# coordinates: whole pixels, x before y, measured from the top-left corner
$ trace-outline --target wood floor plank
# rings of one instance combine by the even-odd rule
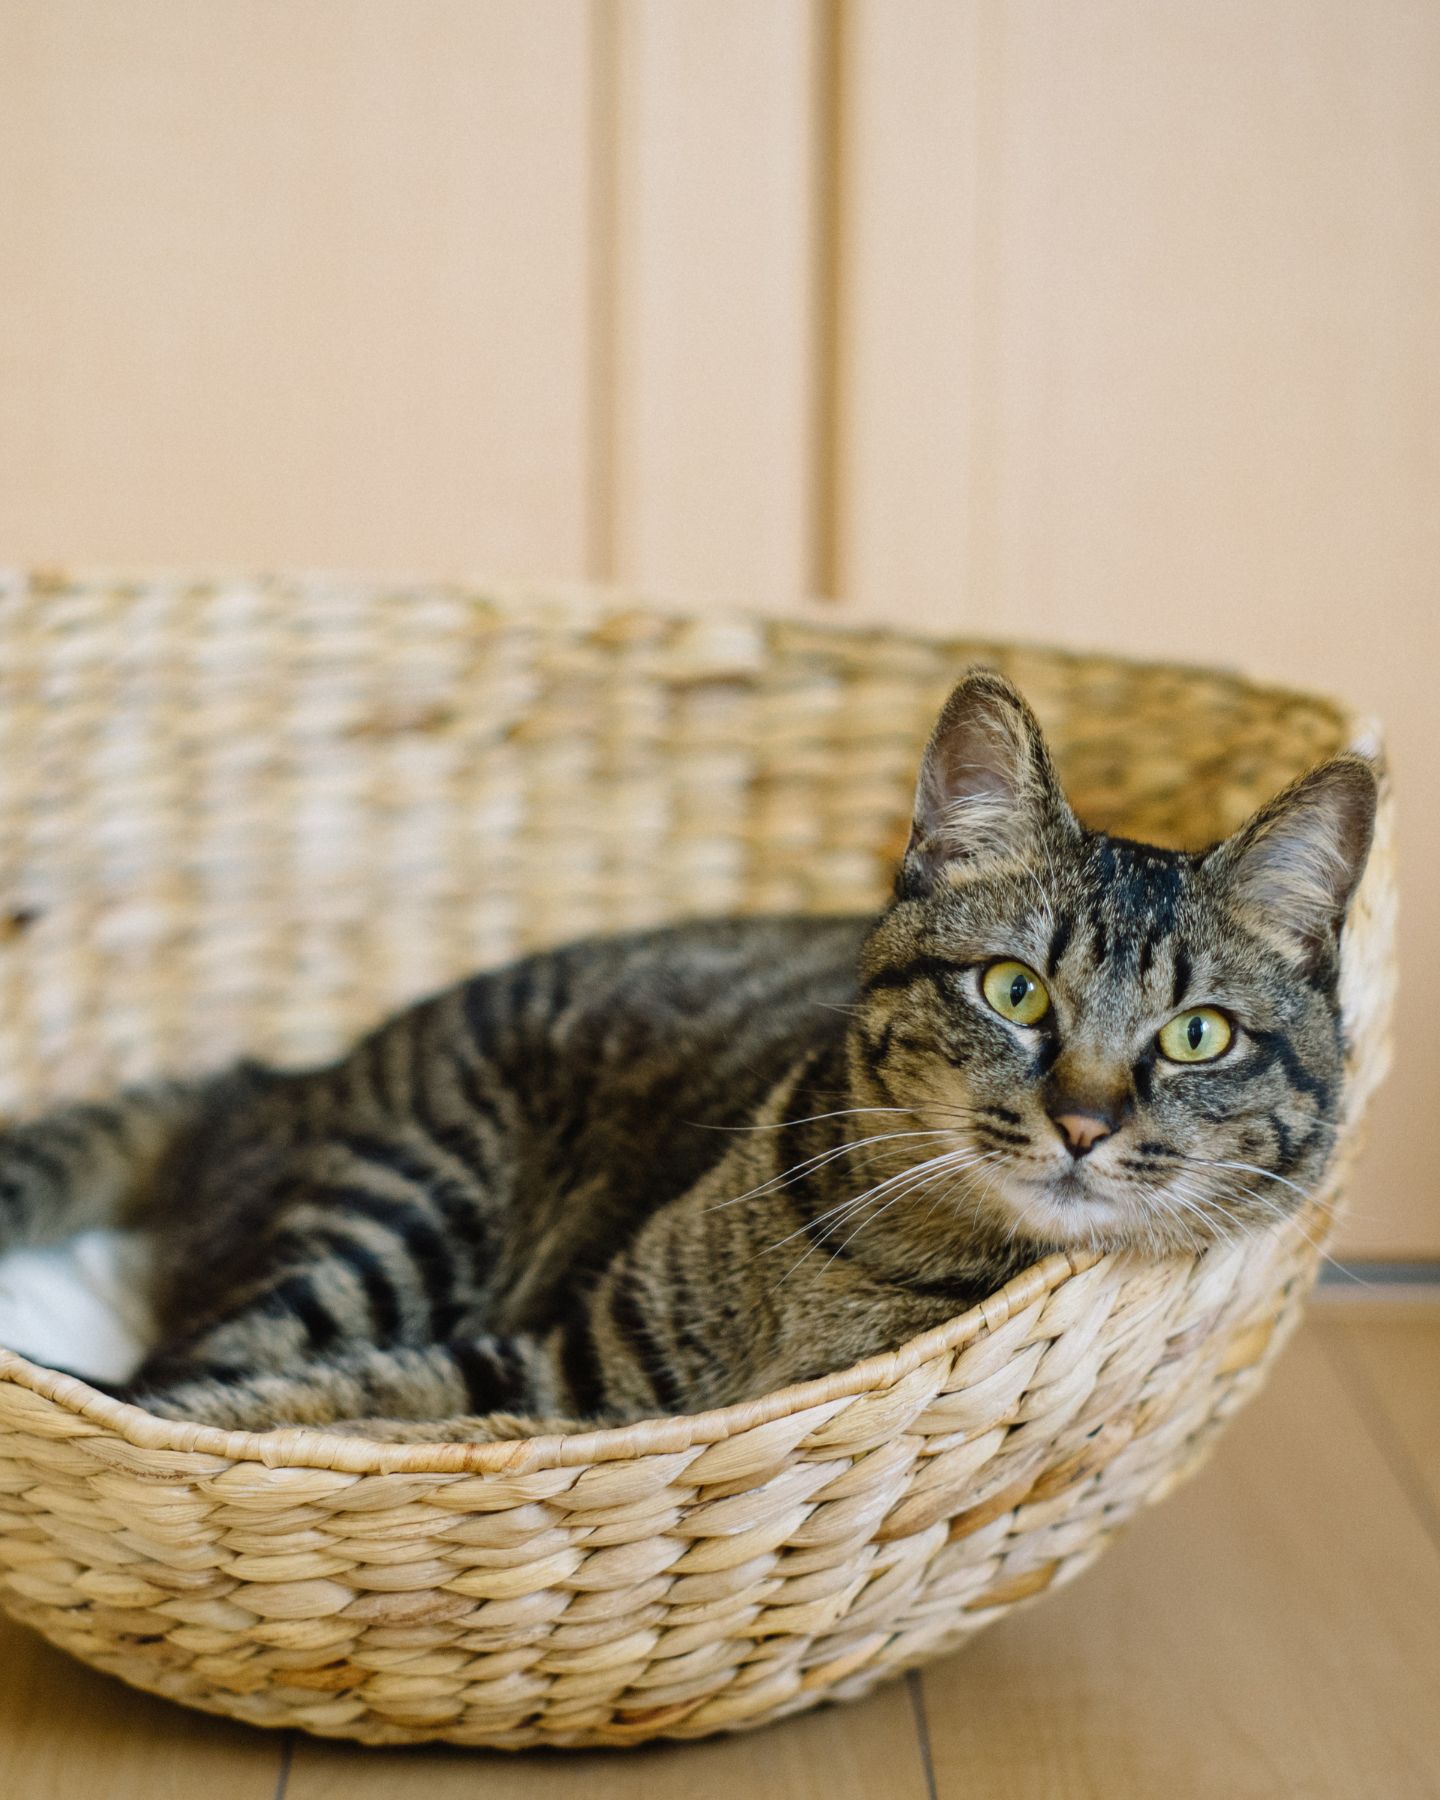
[[[1428,1499],[1433,1523],[1440,1519],[1440,1309],[1431,1304],[1387,1311],[1381,1307],[1333,1311],[1320,1325],[1324,1347],[1348,1371],[1358,1374],[1363,1385],[1356,1398],[1363,1411],[1367,1404],[1377,1410]]]
[[[999,1792],[1012,1800],[1083,1800],[1163,1794],[1167,1800],[1247,1800],[1302,1793],[1310,1800],[1350,1800],[1361,1794],[1433,1800],[1440,1777],[1440,1557],[1312,1330],[1287,1351],[1264,1394],[1238,1419],[1206,1472],[1146,1517],[1086,1577],[1027,1612],[1013,1616],[923,1676],[939,1800]]]
[[[0,1615],[0,1793],[8,1800],[75,1800],[76,1795],[115,1800],[270,1800],[277,1790],[283,1741],[280,1737],[207,1716],[140,1693],[87,1668]]]
[[[623,1751],[502,1753],[436,1749],[385,1751],[299,1740],[285,1800],[470,1800],[479,1793],[492,1800],[684,1800],[926,1800],[927,1783],[909,1692],[901,1681],[851,1706],[830,1708],[748,1734],[687,1744],[661,1745]]]

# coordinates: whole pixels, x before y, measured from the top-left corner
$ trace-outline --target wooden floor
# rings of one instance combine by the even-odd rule
[[[383,1752],[264,1734],[171,1707],[88,1672],[10,1624],[0,1623],[0,1794],[7,1800],[138,1800],[139,1796],[241,1800],[566,1800],[570,1797],[687,1800],[958,1800],[1003,1794],[1007,1800],[1251,1799],[1405,1800],[1440,1796],[1440,1306],[1384,1309],[1363,1302],[1321,1309],[1285,1356],[1267,1391],[1235,1425],[1205,1473],[1147,1517],[1080,1582],[992,1628],[964,1652],[849,1708],[837,1708],[735,1739],[621,1753],[508,1756],[441,1750]]]

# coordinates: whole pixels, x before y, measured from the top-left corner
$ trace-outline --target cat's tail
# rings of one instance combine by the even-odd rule
[[[76,1103],[0,1132],[0,1252],[14,1247],[52,1244],[92,1227],[142,1225],[162,1167],[180,1137],[212,1099],[217,1083],[166,1081],[127,1091],[111,1101]]]

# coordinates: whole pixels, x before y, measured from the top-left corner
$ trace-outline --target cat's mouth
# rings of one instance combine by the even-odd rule
[[[1103,1198],[1078,1170],[1066,1170],[1050,1179],[1045,1185],[1051,1198],[1064,1202],[1073,1201],[1082,1202]]]
[[[1061,1242],[1093,1239],[1096,1230],[1115,1221],[1120,1211],[1113,1197],[1099,1183],[1079,1169],[1073,1168],[1016,1183],[1020,1190],[1013,1203],[1024,1224],[1035,1236]]]

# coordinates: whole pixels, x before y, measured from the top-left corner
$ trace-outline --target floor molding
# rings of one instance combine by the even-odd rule
[[[1317,1297],[1326,1303],[1363,1304],[1392,1304],[1398,1301],[1420,1301],[1440,1305],[1440,1261],[1425,1259],[1405,1259],[1387,1260],[1350,1259],[1325,1264],[1319,1278]]]

